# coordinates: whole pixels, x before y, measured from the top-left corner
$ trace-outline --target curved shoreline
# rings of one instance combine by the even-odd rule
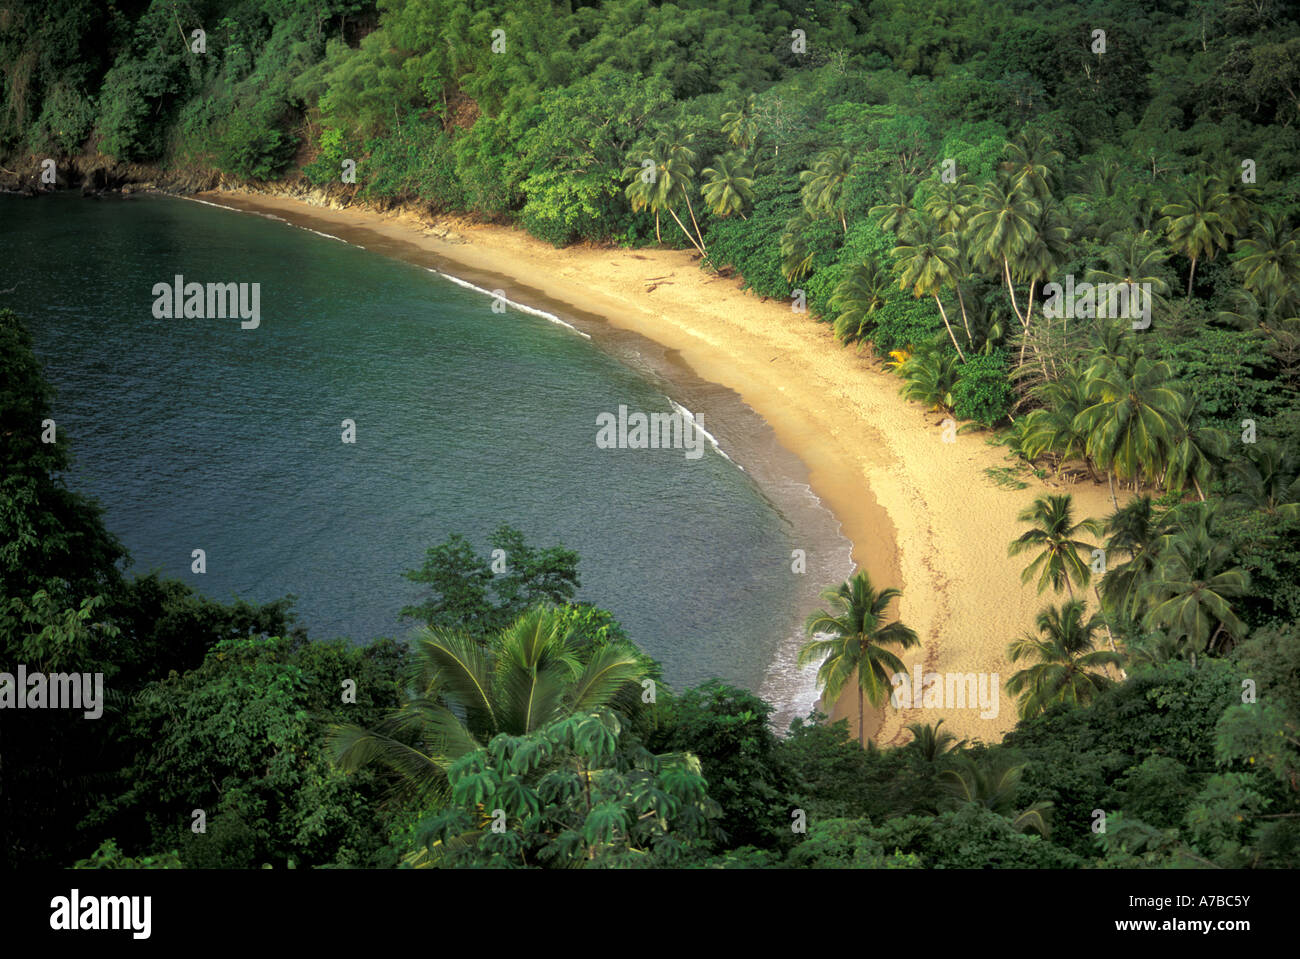
[[[358,208],[332,209],[273,194],[224,192],[197,195],[235,209],[271,214],[320,233],[360,228],[376,240],[365,248],[446,266],[457,277],[520,302],[565,304],[586,320],[635,334],[664,347],[666,361],[680,364],[700,379],[732,391],[771,428],[779,444],[803,462],[811,490],[838,520],[858,567],[867,569],[877,587],[892,585],[904,590],[898,616],[918,633],[923,645],[902,659],[930,671],[997,673],[1002,684],[1011,673],[1005,644],[1030,627],[1042,600],[1020,582],[1021,561],[1006,557],[1006,544],[1022,530],[1014,518],[1042,489],[1036,480],[1023,490],[999,489],[983,472],[1006,464],[1001,448],[988,446],[981,433],[959,435],[954,443],[942,443],[939,418],[898,397],[899,381],[863,355],[839,346],[826,323],[740,290],[740,280],[708,275],[687,252],[657,249],[631,250],[577,246],[557,250],[510,226],[454,224],[454,233],[407,209],[384,213]],[[981,716],[978,708],[867,709],[867,734],[882,744],[906,740],[905,723],[939,720],[960,737],[995,742],[1016,723],[1014,703],[1002,692],[996,716]],[[1079,518],[1110,511],[1105,487],[1072,486]],[[830,710],[857,734],[857,696],[850,688]]]

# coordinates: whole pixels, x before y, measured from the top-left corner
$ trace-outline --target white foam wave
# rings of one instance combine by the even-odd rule
[[[564,327],[584,338],[591,339],[590,335],[581,330],[552,313],[511,300],[501,296],[502,301],[522,312],[537,316]],[[445,279],[459,286],[496,298],[497,294],[493,291],[485,289],[456,276],[431,268],[426,268],[430,272],[435,273]]]
[[[716,438],[703,427],[693,413],[685,407],[669,398],[670,403],[676,412],[682,415],[684,421],[694,424],[695,429],[706,437],[713,449],[743,472],[746,472],[743,466],[738,465],[721,447]]]

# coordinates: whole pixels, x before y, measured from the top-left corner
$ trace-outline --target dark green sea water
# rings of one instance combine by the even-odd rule
[[[678,450],[601,450],[595,444],[597,413],[619,409],[671,412],[675,385],[629,356],[547,318],[514,309],[494,314],[489,295],[454,284],[433,271],[267,218],[168,197],[89,198],[61,195],[32,200],[0,195],[0,291],[0,303],[24,315],[57,393],[55,418],[75,450],[70,485],[97,497],[140,571],[160,569],[219,599],[269,600],[292,592],[300,622],[317,638],[407,635],[397,610],[417,599],[419,588],[399,575],[421,563],[425,549],[457,531],[485,550],[487,534],[503,521],[519,528],[534,546],[562,543],[580,552],[581,597],[610,609],[678,687],[716,676],[761,692],[779,704],[783,721],[813,704],[811,680],[790,665],[799,625],[823,585],[848,573],[847,544],[810,494],[763,451],[771,448],[746,424],[700,420],[732,459],[711,446],[694,461]],[[243,331],[238,319],[155,319],[152,286],[177,274],[189,281],[260,283],[260,327]],[[791,575],[794,548],[810,551],[808,575]],[[206,550],[207,574],[191,573],[191,550]],[[357,422],[357,444],[341,443],[342,420]]]

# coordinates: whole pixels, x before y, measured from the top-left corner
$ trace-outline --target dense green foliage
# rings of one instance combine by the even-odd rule
[[[112,696],[98,721],[63,712],[5,715],[0,826],[7,861],[117,868],[184,866],[595,865],[965,867],[1292,866],[1300,863],[1300,195],[1300,10],[1278,2],[1040,4],[1029,0],[876,1],[652,0],[141,0],[102,7],[87,0],[19,1],[0,9],[0,160],[83,154],[261,179],[299,176],[357,198],[517,223],[545,241],[677,246],[764,297],[806,306],[843,344],[891,357],[906,398],[1001,433],[1027,471],[1103,481],[1116,491],[1109,517],[1074,516],[1068,495],[1044,497],[1022,516],[1026,583],[1054,594],[1027,636],[1007,638],[1021,723],[996,747],[951,742],[938,726],[913,725],[908,745],[881,750],[838,725],[800,721],[778,738],[758,697],[715,683],[677,693],[603,609],[574,604],[579,557],[561,546],[536,548],[503,524],[484,558],[457,535],[432,548],[411,578],[430,593],[404,613],[424,624],[410,645],[309,643],[286,603],[222,606],[159,576],[133,577],[97,506],[64,485],[70,438],[41,441],[54,402],[18,318],[0,312],[0,647],[4,663],[103,672]],[[829,589],[806,656],[832,694],[856,677],[861,702],[883,703],[897,657],[916,637],[886,611],[896,591],[859,579]],[[1149,318],[1053,310],[1048,283],[1147,283]]]

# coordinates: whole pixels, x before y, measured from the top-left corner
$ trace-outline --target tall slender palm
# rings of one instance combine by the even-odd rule
[[[1037,221],[1042,212],[1042,205],[1030,193],[1002,176],[987,183],[983,189],[968,226],[972,257],[977,267],[1000,272],[1009,294],[1013,310],[1027,335],[1028,321],[1016,298],[1014,276],[1020,273],[1027,254],[1037,237]]]
[[[1227,247],[1229,238],[1236,230],[1232,223],[1228,195],[1214,178],[1202,175],[1194,178],[1192,184],[1181,191],[1178,197],[1161,208],[1162,225],[1173,248],[1189,257],[1191,263],[1186,294],[1190,298],[1197,262],[1203,257],[1212,260],[1218,250]]]
[[[864,342],[874,315],[885,307],[887,290],[892,281],[887,270],[874,259],[864,259],[848,269],[832,295],[831,307],[839,312],[834,323],[834,333],[843,343]]]
[[[1032,660],[1033,664],[1015,673],[1006,683],[1007,692],[1018,697],[1018,713],[1021,718],[1030,718],[1059,703],[1085,704],[1114,682],[1104,671],[1107,666],[1121,667],[1123,658],[1116,652],[1096,649],[1095,636],[1102,623],[1099,615],[1087,616],[1083,599],[1071,599],[1059,607],[1048,606],[1041,610],[1034,621],[1038,635],[1026,635],[1008,645],[1007,654],[1011,661]]]
[[[1258,221],[1250,235],[1242,239],[1237,245],[1234,265],[1242,276],[1243,286],[1253,293],[1281,300],[1289,297],[1293,300],[1300,295],[1300,230],[1290,226],[1285,216],[1270,212]]]
[[[1068,257],[1068,243],[1070,232],[1058,203],[1049,197],[1039,201],[1039,211],[1033,222],[1034,227],[1031,239],[1012,274],[1023,282],[1028,281],[1028,288],[1025,313],[1023,320],[1026,339],[1029,338],[1033,320],[1033,312],[1036,284],[1047,280]],[[1023,363],[1024,347],[1022,343],[1021,358]],[[1047,332],[1050,347],[1050,327]],[[1036,351],[1040,357],[1041,363],[1041,351]]]
[[[395,771],[412,794],[427,797],[445,785],[445,770],[454,760],[483,746],[497,733],[523,735],[573,713],[610,705],[627,710],[638,708],[645,669],[641,656],[630,644],[615,642],[585,650],[579,648],[560,610],[536,606],[484,643],[462,632],[424,627],[417,630],[409,701],[371,730],[351,725],[332,729],[330,739],[340,765],[353,769],[376,762]]]
[[[955,282],[954,263],[958,252],[939,236],[929,221],[924,221],[911,241],[895,247],[896,268],[900,271],[899,289],[911,289],[915,297],[926,295],[934,298],[950,338],[962,362],[966,359],[950,323],[939,294],[943,288]]]
[[[817,680],[826,701],[835,701],[853,675],[857,676],[858,698],[858,724],[860,743],[865,746],[864,697],[876,708],[884,705],[892,688],[891,677],[906,670],[901,660],[886,647],[892,646],[904,651],[920,644],[916,632],[898,621],[887,622],[887,606],[902,593],[894,587],[876,591],[866,571],[859,571],[851,580],[825,590],[821,595],[831,608],[811,614],[805,625],[806,633],[813,638],[800,649],[797,661],[800,668],[821,659]]]
[[[924,205],[925,213],[930,217],[941,232],[946,233],[963,229],[978,192],[964,175],[950,182],[942,182],[933,188]]]
[[[1198,653],[1213,651],[1221,642],[1220,635],[1236,642],[1245,635],[1246,627],[1233,610],[1229,600],[1245,595],[1250,578],[1243,569],[1230,566],[1233,556],[1231,547],[1219,536],[1212,535],[1213,514],[1206,504],[1195,504],[1195,509],[1185,508],[1174,530],[1162,538],[1154,569],[1146,588],[1147,611],[1144,622],[1149,629],[1163,629],[1170,638],[1189,649],[1194,667]]]
[[[1163,475],[1178,416],[1184,405],[1183,397],[1171,385],[1172,371],[1164,361],[1153,362],[1137,351],[1118,357],[1098,355],[1084,373],[1092,403],[1076,416],[1076,427],[1087,434],[1087,452],[1107,473],[1108,479],[1131,479],[1136,483],[1143,478],[1156,479]],[[1113,505],[1118,506],[1112,483],[1111,490]]]
[[[701,189],[702,194],[711,211],[721,218],[737,213],[745,220],[744,208],[754,202],[753,171],[749,163],[742,158],[728,154],[715,159],[713,166],[704,169],[701,174],[708,179]]]
[[[833,147],[821,153],[815,160],[812,168],[801,173],[800,180],[804,185],[802,192],[805,208],[812,212],[839,216],[844,233],[848,231],[843,206],[845,185],[854,168],[852,153],[845,147]]]
[[[675,208],[682,201],[686,201],[693,223],[694,215],[689,196],[694,188],[694,168],[695,154],[686,143],[686,137],[679,139],[663,136],[648,145],[633,151],[623,172],[624,178],[630,180],[625,192],[635,211],[648,208],[656,215],[656,235],[659,240],[658,216],[661,211],[667,211],[690,242],[703,256],[707,253],[696,222],[696,235],[692,235],[679,217]],[[652,160],[653,176],[647,178],[643,160]]]
[[[1040,496],[1017,517],[1019,521],[1035,525],[1009,544],[1008,555],[1013,556],[1035,549],[1041,550],[1022,574],[1022,582],[1028,583],[1036,574],[1039,578],[1037,589],[1039,595],[1050,585],[1055,593],[1066,587],[1073,600],[1073,583],[1086,586],[1090,580],[1091,571],[1088,559],[1096,547],[1075,537],[1083,531],[1099,538],[1103,524],[1092,518],[1073,523],[1072,498],[1069,494]]]

